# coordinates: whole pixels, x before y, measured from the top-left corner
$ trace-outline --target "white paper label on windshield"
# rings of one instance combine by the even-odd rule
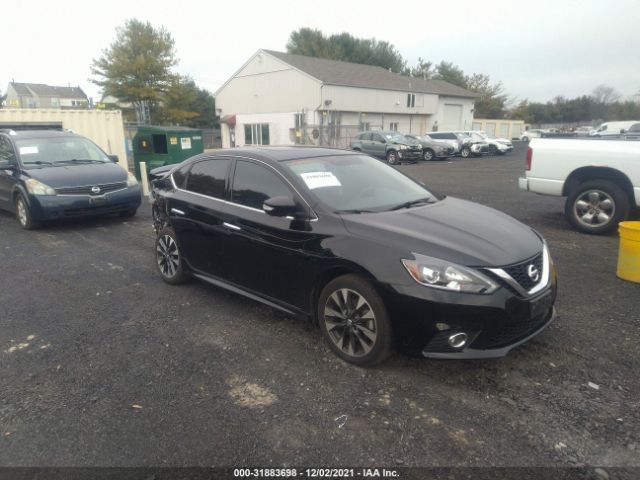
[[[26,146],[24,147],[20,147],[19,152],[20,150],[20,155],[38,154],[39,152],[38,147],[36,146]]]
[[[313,189],[325,187],[341,186],[341,184],[332,172],[310,172],[306,173],[301,173],[300,175],[307,185],[309,189]]]

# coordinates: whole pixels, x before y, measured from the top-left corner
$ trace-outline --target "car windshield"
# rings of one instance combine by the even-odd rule
[[[387,140],[388,141],[398,143],[403,143],[407,141],[407,139],[404,135],[400,134],[389,133],[385,133],[384,136]]]
[[[360,155],[345,155],[293,160],[284,163],[322,204],[335,211],[349,213],[378,212],[438,201],[437,197],[420,184],[391,167],[371,157]]]
[[[82,137],[62,136],[60,137],[38,138],[16,140],[16,142],[21,161],[26,168],[39,168],[43,166],[60,165],[79,163],[107,163],[111,161],[105,153],[89,140]]]
[[[433,140],[430,136],[425,134],[426,135],[420,135],[416,136],[417,139],[421,141],[431,141]]]

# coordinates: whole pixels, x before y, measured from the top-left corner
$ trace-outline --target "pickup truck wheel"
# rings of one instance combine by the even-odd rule
[[[466,147],[463,147],[460,153],[463,158],[467,158],[471,155],[471,151],[470,148]]]
[[[386,157],[387,161],[390,165],[396,165],[398,162],[398,156],[396,151],[395,150],[391,150],[387,153]]]
[[[612,181],[604,180],[593,180],[582,183],[568,195],[565,205],[565,215],[574,228],[582,232],[592,234],[607,234],[614,230],[619,222],[627,219],[630,211],[630,200],[620,185]]]

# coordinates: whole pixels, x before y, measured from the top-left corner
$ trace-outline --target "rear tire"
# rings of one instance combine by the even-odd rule
[[[36,229],[40,227],[40,223],[34,220],[32,214],[26,201],[23,195],[20,193],[16,196],[15,203],[15,210],[16,218],[21,227],[26,230],[32,230]]]
[[[324,336],[333,351],[337,356],[350,363],[361,366],[372,366],[385,360],[391,354],[392,331],[388,313],[382,299],[371,283],[359,275],[349,274],[338,277],[327,284],[320,294],[316,308],[318,321]]]
[[[155,246],[155,252],[156,264],[163,280],[167,283],[173,285],[177,285],[185,283],[190,280],[191,277],[184,263],[174,230],[169,227],[165,227],[159,234],[156,239]]]
[[[607,234],[615,230],[619,222],[623,221],[629,217],[631,203],[629,197],[620,184],[609,180],[588,180],[579,185],[569,194],[565,203],[565,216],[575,229],[584,233],[600,235]]]
[[[489,155],[491,155],[493,156],[497,154],[498,153],[497,148],[495,145],[489,145]]]

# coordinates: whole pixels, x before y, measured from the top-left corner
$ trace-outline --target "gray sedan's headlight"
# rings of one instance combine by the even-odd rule
[[[56,191],[51,187],[37,180],[30,178],[25,181],[25,184],[29,193],[33,195],[41,196],[44,195],[56,195]]]
[[[480,294],[490,294],[499,288],[499,285],[488,277],[477,271],[470,268],[461,266],[444,260],[413,253],[415,259],[402,259],[402,263],[416,282],[429,287],[452,291]]]
[[[128,173],[127,184],[128,187],[133,187],[139,184],[135,176],[130,172],[126,172]]]
[[[399,150],[405,150],[409,148],[407,145],[399,145],[397,146]]]

